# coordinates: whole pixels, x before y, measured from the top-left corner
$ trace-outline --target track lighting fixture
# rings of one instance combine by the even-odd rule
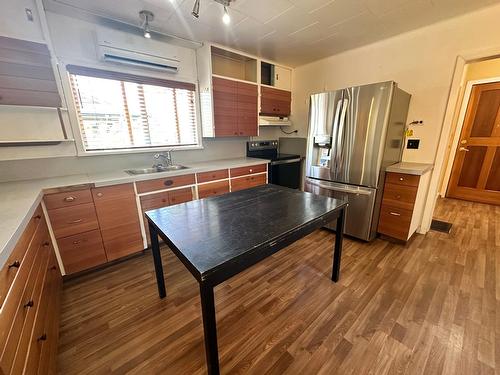
[[[231,20],[227,7],[229,7],[232,0],[213,0],[216,2],[222,5],[224,11],[222,19],[223,23],[227,25],[230,24]],[[195,0],[192,12],[191,14],[196,18],[199,18],[200,2],[200,0]]]
[[[192,14],[195,18],[199,18],[200,1],[201,0],[195,0],[194,6],[193,7]]]
[[[151,34],[150,23],[154,19],[154,15],[151,11],[143,10],[139,12],[140,19],[142,20],[142,24],[143,32],[144,37],[149,39],[151,38]]]

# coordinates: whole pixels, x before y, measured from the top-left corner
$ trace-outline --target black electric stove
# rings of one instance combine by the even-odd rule
[[[267,140],[263,141],[251,141],[247,142],[247,157],[267,159],[271,161],[268,166],[268,182],[274,184],[296,189],[300,188],[301,159],[301,155],[279,153],[279,142],[276,140]]]

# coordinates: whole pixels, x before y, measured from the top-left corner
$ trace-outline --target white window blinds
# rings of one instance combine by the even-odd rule
[[[192,84],[133,75],[68,65],[67,67],[70,77],[83,143],[87,151],[112,150],[140,148],[198,146],[198,132],[196,119],[195,86]]]

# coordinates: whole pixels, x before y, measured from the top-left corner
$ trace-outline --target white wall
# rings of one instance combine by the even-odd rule
[[[500,35],[498,22],[500,18],[500,4],[486,9],[397,36],[374,44],[356,49],[299,67],[294,70],[293,114],[292,119],[297,126],[301,126],[300,135],[305,135],[307,131],[308,99],[311,93],[381,81],[392,80],[398,82],[400,88],[412,94],[408,120],[421,119],[425,122],[423,127],[414,127],[414,138],[421,139],[419,150],[405,150],[403,157],[405,161],[434,163],[452,78],[457,56],[471,54],[483,49],[490,50],[497,48],[500,54]]]

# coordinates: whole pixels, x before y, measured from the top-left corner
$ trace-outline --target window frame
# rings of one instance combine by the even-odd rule
[[[142,153],[150,153],[168,151],[181,151],[200,150],[204,149],[203,144],[199,90],[199,85],[197,80],[179,79],[173,79],[167,75],[153,71],[139,70],[112,67],[87,63],[83,64],[76,64],[78,67],[104,71],[120,75],[141,76],[152,81],[157,80],[176,82],[180,84],[187,84],[194,85],[194,93],[196,101],[195,106],[197,137],[195,145],[179,146],[136,147],[132,148],[92,150],[86,150],[84,142],[81,127],[78,118],[78,113],[73,96],[70,72],[66,67],[73,64],[68,63],[60,65],[63,69],[61,76],[64,76],[62,83],[68,114],[69,120],[75,141],[77,156],[93,156],[112,155]]]

